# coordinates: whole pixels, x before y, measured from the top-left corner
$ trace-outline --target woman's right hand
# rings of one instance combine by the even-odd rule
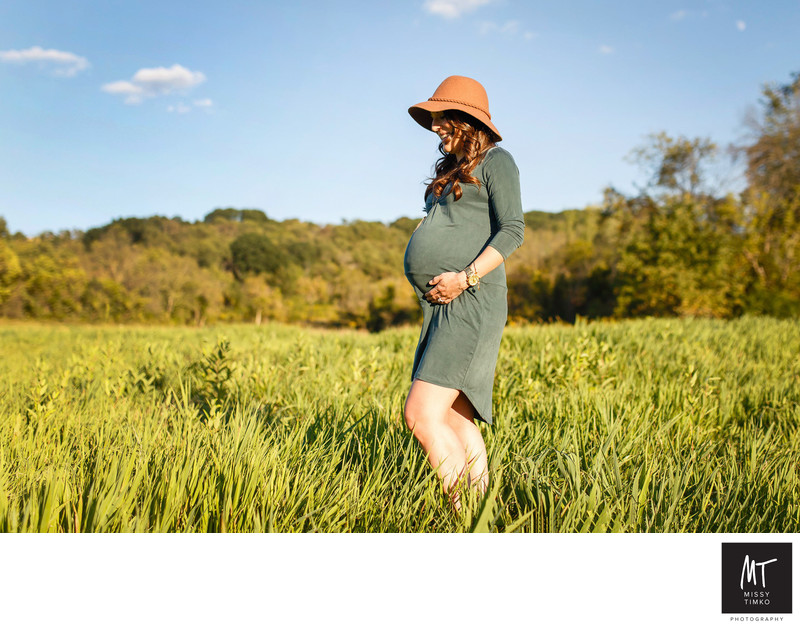
[[[457,272],[446,272],[438,275],[427,283],[434,287],[424,295],[425,299],[433,304],[441,305],[449,303],[461,294],[468,286],[465,271]]]

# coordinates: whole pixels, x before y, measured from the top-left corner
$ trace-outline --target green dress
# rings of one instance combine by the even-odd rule
[[[523,241],[524,227],[518,170],[511,155],[501,147],[492,147],[472,173],[481,185],[461,183],[462,195],[458,202],[447,187],[439,199],[429,195],[424,209],[426,216],[411,237],[405,253],[404,264],[405,274],[414,289],[423,310],[423,324],[413,363],[412,378],[462,391],[471,402],[479,420],[492,424],[492,395],[495,369],[502,334],[507,318],[507,289],[504,263],[480,279],[479,288],[469,288],[448,304],[430,304],[422,296],[432,288],[428,283],[433,277],[447,271],[458,272],[464,269],[489,245],[506,259]]]

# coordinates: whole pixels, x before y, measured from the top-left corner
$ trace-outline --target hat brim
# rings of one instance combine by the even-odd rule
[[[415,121],[427,130],[431,130],[432,120],[431,112],[442,112],[450,110],[456,110],[467,114],[482,123],[496,135],[496,141],[501,141],[502,137],[490,118],[481,110],[464,104],[442,100],[432,101],[428,100],[417,104],[409,108],[408,112]]]

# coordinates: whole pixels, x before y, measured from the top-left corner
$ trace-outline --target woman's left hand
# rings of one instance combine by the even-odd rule
[[[466,275],[463,271],[461,272],[446,272],[438,275],[427,283],[434,287],[423,296],[430,303],[442,305],[452,301],[462,293],[467,288]]]

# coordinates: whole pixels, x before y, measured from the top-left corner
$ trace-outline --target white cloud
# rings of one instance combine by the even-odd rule
[[[181,102],[177,104],[167,106],[167,111],[171,113],[184,114],[189,113],[193,108],[201,108],[207,110],[213,106],[211,98],[195,99],[191,105]]]
[[[671,14],[670,17],[671,20],[678,21],[684,19],[687,15],[687,11],[682,9]]]
[[[499,33],[513,35],[517,33],[519,29],[520,23],[514,20],[510,20],[502,25],[488,21],[482,22],[480,25],[480,31],[481,35],[486,35]]]
[[[49,66],[53,68],[53,73],[59,76],[72,77],[89,67],[89,63],[87,59],[69,52],[52,49],[45,49],[35,46],[27,49],[0,51],[0,62],[22,64],[34,62],[44,66]]]
[[[736,26],[739,31],[744,31],[746,28],[746,24],[743,20],[739,20],[736,22]]]
[[[526,31],[523,36],[526,40],[530,40],[533,39],[538,36],[538,33],[531,31]]]
[[[614,51],[613,47],[606,45],[602,45],[599,47],[599,51],[603,54],[610,54]]]
[[[133,82],[144,86],[149,90],[159,94],[166,94],[179,89],[188,89],[205,81],[207,77],[201,72],[194,72],[175,63],[171,68],[160,67],[156,68],[144,68],[137,71],[133,78]]]
[[[464,14],[475,10],[481,6],[488,4],[494,0],[425,0],[424,9],[429,13],[451,19],[457,18]]]
[[[207,77],[201,72],[194,72],[178,64],[169,67],[143,68],[137,71],[130,81],[117,81],[103,85],[101,89],[108,93],[126,95],[125,102],[129,104],[139,104],[146,98],[151,98],[168,94],[176,91],[187,90],[205,81]]]
[[[185,114],[192,110],[191,108],[183,103],[179,103],[178,105],[171,105],[167,107],[167,111],[171,113]]]
[[[103,85],[101,89],[107,93],[116,94],[121,94],[127,96],[126,102],[141,102],[142,96],[144,91],[142,87],[127,81],[117,81]]]

